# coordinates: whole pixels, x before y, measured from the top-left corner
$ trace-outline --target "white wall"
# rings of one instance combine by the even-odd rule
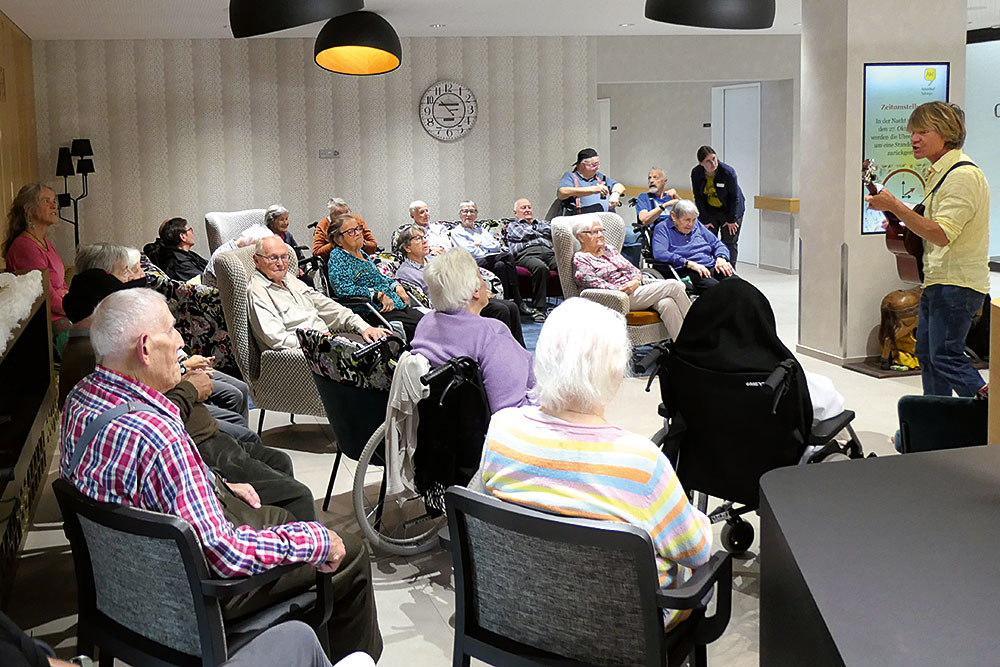
[[[279,201],[291,211],[292,229],[301,242],[308,238],[306,224],[325,215],[325,202],[330,195],[342,196],[368,221],[379,240],[387,244],[390,230],[407,219],[407,203],[424,198],[439,219],[456,219],[459,200],[475,199],[483,216],[510,216],[515,198],[527,195],[543,212],[554,197],[555,183],[581,147],[592,144],[596,136],[594,54],[589,38],[547,38],[428,38],[403,40],[403,66],[388,75],[364,78],[334,75],[313,65],[311,39],[86,41],[34,42],[34,56],[40,165],[43,178],[54,172],[57,147],[81,136],[92,139],[96,172],[90,180],[91,196],[81,202],[81,241],[114,240],[138,246],[154,237],[159,223],[170,215],[187,217],[198,234],[196,250],[207,251],[203,220],[205,211],[263,207]],[[476,126],[462,141],[445,144],[432,139],[420,128],[416,101],[429,85],[442,78],[470,85],[481,106]],[[53,236],[68,265],[73,260],[72,235],[68,225]],[[321,147],[340,150],[338,159],[317,159]]]

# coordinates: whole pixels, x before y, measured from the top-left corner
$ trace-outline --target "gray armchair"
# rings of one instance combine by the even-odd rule
[[[222,302],[223,311],[234,349],[236,360],[245,381],[249,386],[253,402],[260,410],[258,432],[261,428],[266,410],[325,417],[326,413],[302,350],[261,350],[250,328],[248,290],[250,277],[255,269],[253,260],[254,246],[249,246],[220,254],[216,261],[217,284]],[[294,252],[286,245],[290,259],[288,271],[292,276],[298,270]]]
[[[326,624],[332,612],[332,589],[330,575],[317,574],[317,587],[290,597],[251,615],[232,621],[224,621],[221,601],[250,592],[267,585],[296,568],[310,565],[286,565],[249,577],[223,579],[212,575],[193,527],[181,518],[135,508],[98,502],[80,493],[70,482],[59,478],[52,485],[65,522],[63,526],[72,548],[78,591],[78,652],[92,655],[97,647],[101,665],[111,665],[115,657],[135,665],[220,665],[257,635],[278,622],[294,619],[303,620],[318,630],[317,635],[326,650]]]
[[[251,209],[242,211],[228,212],[210,212],[205,215],[206,230],[210,251],[214,252],[218,247],[227,241],[237,237],[242,232],[255,224],[263,225],[265,209]]]
[[[657,313],[653,311],[630,311],[628,295],[616,290],[588,289],[581,290],[574,280],[573,255],[579,248],[579,243],[572,231],[572,224],[581,218],[581,216],[562,216],[553,219],[551,223],[553,244],[563,295],[567,298],[578,296],[591,300],[618,312],[626,317],[629,337],[634,345],[648,345],[668,338],[668,334]],[[582,216],[600,220],[603,225],[606,244],[620,251],[624,240],[625,232],[624,222],[620,216],[615,213],[589,213]]]
[[[453,666],[470,665],[470,656],[495,665],[681,665],[690,655],[692,667],[707,665],[705,646],[723,634],[731,614],[732,574],[731,555],[719,551],[686,582],[674,589],[660,589],[652,543],[646,531],[629,524],[553,515],[454,486],[446,492],[449,541],[455,573],[456,607]],[[663,608],[692,610],[690,617],[664,634]],[[705,617],[705,601],[714,588],[716,603],[715,614]]]

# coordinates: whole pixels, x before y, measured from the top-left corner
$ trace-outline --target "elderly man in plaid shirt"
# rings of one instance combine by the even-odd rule
[[[208,469],[185,430],[177,407],[162,395],[180,380],[176,354],[183,344],[163,296],[145,288],[119,291],[103,299],[92,316],[91,339],[98,364],[94,372],[79,382],[67,397],[62,420],[60,475],[89,497],[102,502],[121,504],[177,516],[191,524],[198,536],[210,568],[222,577],[238,577],[258,573],[280,565],[299,563],[314,566],[296,568],[266,589],[233,600],[224,613],[233,620],[268,605],[270,594],[283,599],[315,584],[315,570],[333,574],[334,610],[328,625],[331,660],[360,649],[378,659],[382,648],[370,578],[369,558],[364,544],[349,534],[342,537],[317,522],[288,522],[292,515],[278,508],[262,507],[251,485],[227,484]],[[108,411],[131,402],[131,411],[122,410],[115,416]]]
[[[515,220],[508,223],[504,232],[510,253],[514,256],[517,265],[527,268],[531,274],[533,306],[536,311],[533,316],[536,322],[544,321],[547,310],[547,287],[550,270],[555,271],[557,267],[551,237],[551,228],[548,222],[534,219],[531,202],[523,197],[514,203]]]

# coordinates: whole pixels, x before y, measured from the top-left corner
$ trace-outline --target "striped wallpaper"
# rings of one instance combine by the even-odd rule
[[[53,175],[57,148],[83,136],[92,140],[96,173],[89,178],[90,196],[81,201],[81,241],[115,240],[138,247],[152,239],[161,220],[177,215],[189,218],[197,232],[197,251],[208,253],[202,218],[207,211],[263,207],[279,201],[289,209],[293,232],[302,243],[308,239],[306,225],[324,215],[328,196],[343,196],[368,222],[383,245],[391,230],[407,219],[407,204],[417,198],[427,201],[435,219],[456,219],[459,200],[474,198],[483,217],[510,216],[515,197],[528,196],[543,213],[554,198],[555,185],[580,148],[593,143],[596,136],[596,84],[592,38],[403,38],[403,66],[388,75],[360,78],[331,74],[312,64],[312,39],[83,41],[37,41],[33,44],[40,174],[60,192],[63,186]],[[444,78],[470,86],[481,104],[478,119],[469,136],[452,143],[440,143],[422,131],[417,114],[417,100],[429,85]],[[72,263],[72,235],[68,224],[52,235],[68,264]],[[319,160],[318,150],[338,149],[339,158]],[[71,179],[71,193],[80,194],[78,177]]]

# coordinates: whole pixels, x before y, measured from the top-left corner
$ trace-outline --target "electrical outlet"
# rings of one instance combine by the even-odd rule
[[[331,149],[319,149],[318,154],[319,159],[328,159],[339,158],[340,154],[339,150]]]

